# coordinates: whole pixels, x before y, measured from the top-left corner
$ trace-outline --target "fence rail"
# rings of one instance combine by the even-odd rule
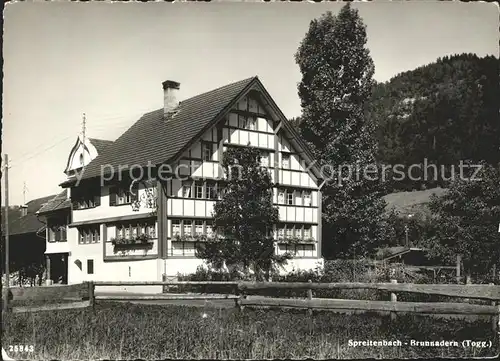
[[[96,282],[90,281],[78,288],[87,291],[83,302],[68,303],[56,305],[45,305],[37,307],[16,307],[12,312],[21,312],[86,307],[94,307],[96,301],[139,301],[143,300],[152,301],[177,300],[233,300],[236,307],[241,311],[246,307],[265,307],[298,308],[307,309],[310,314],[314,310],[332,310],[338,312],[367,311],[378,312],[389,312],[393,318],[399,313],[408,313],[453,315],[482,315],[491,316],[491,325],[494,331],[498,329],[500,320],[500,306],[496,305],[500,298],[500,286],[492,284],[488,285],[422,284],[399,284],[394,280],[390,283],[330,283],[296,282],[230,282],[208,281],[178,281]],[[96,286],[207,286],[208,291],[212,286],[229,285],[232,292],[212,295],[206,294],[197,295],[189,294],[170,295],[166,294],[131,294],[95,295]],[[390,301],[314,298],[313,291],[335,289],[372,289],[390,292]],[[469,299],[489,300],[491,305],[481,305],[466,303],[442,302],[397,302],[397,292],[404,292],[455,297]],[[248,292],[258,290],[304,290],[304,299],[265,297],[247,297]]]
[[[466,285],[444,284],[419,284],[397,283],[316,283],[294,282],[246,282],[190,281],[169,281],[103,282],[93,282],[97,286],[182,286],[180,285],[195,286],[226,285],[236,287],[241,291],[256,290],[282,289],[293,290],[322,290],[345,289],[371,289],[392,292],[403,292],[454,297],[495,301],[500,301],[500,286],[492,285],[477,285],[472,284]]]

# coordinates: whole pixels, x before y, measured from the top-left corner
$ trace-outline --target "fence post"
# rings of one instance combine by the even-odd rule
[[[461,256],[459,255],[457,255],[456,260],[456,278],[457,284],[460,284],[461,282]]]
[[[246,298],[245,291],[240,288],[240,285],[237,285],[237,295],[239,296],[236,300],[236,305],[239,311],[242,312],[244,309],[244,305],[242,305],[242,300]]]
[[[166,285],[162,285],[162,293],[168,293],[169,289],[170,288]],[[162,281],[165,282],[167,281],[167,276],[164,272],[162,275]]]
[[[239,310],[237,311],[241,311],[241,307],[240,294],[239,287],[237,284],[235,287],[235,296],[239,297],[237,298],[235,298],[235,307]]]
[[[498,328],[500,321],[500,306],[499,306],[497,311],[498,311],[496,315],[492,316],[491,324],[492,330],[495,333],[498,329]],[[491,303],[492,306],[496,306],[496,301],[492,300]],[[488,284],[492,286],[495,284],[493,283]]]
[[[397,295],[393,292],[391,292],[391,302],[397,302]],[[391,315],[391,319],[393,322],[396,318],[396,314],[395,312],[391,312],[390,317]],[[397,280],[393,279],[391,281],[392,284],[396,284],[398,283]]]
[[[94,309],[95,303],[94,285],[94,282],[89,280],[88,285],[89,303],[91,308]]]
[[[310,302],[312,299],[312,295],[313,297],[312,290],[310,287],[307,291],[307,298]],[[308,308],[308,314],[311,316],[313,312],[312,308]],[[310,279],[308,280],[309,286],[312,282],[312,280]]]

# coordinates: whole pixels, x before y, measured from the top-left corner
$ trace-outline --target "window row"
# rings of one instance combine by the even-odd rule
[[[213,236],[212,220],[178,220],[172,219],[172,229],[171,231],[172,237],[177,236],[182,236],[205,235],[209,237]]]
[[[258,130],[258,125],[257,118],[253,116],[248,116],[238,115],[238,128],[255,131]]]
[[[284,245],[279,245],[278,254],[290,253],[295,257],[315,257],[315,244],[282,244]],[[171,256],[196,257],[196,243],[188,241],[180,242],[182,241],[172,241],[171,246],[168,253],[170,257]]]
[[[156,223],[154,220],[150,220],[146,222],[136,222],[124,223],[116,224],[116,238],[123,238],[127,239],[134,238],[138,237],[142,235],[147,235],[149,238],[154,239],[156,238]]]
[[[67,240],[67,229],[66,225],[50,225],[48,228],[48,241],[51,242],[66,242]]]
[[[100,231],[100,225],[92,225],[90,226],[86,226],[78,227],[78,232],[79,236],[78,238],[79,244],[86,244],[99,243],[101,238]]]
[[[284,244],[279,246],[279,253],[283,254],[284,253],[289,253],[295,257],[314,257],[316,256],[315,251],[315,245],[313,244]]]
[[[206,199],[210,199],[215,200],[220,198],[223,192],[223,188],[219,186],[214,182],[205,182],[207,183],[199,182],[194,182],[184,181],[182,184],[182,197],[185,198]]]
[[[277,231],[277,235],[278,239],[283,238],[294,238],[307,239],[314,238],[312,234],[312,229],[311,225],[289,224],[278,226]]]
[[[311,191],[302,190],[280,189],[278,191],[278,204],[295,205],[307,206],[311,206]]]
[[[73,209],[77,210],[96,207],[100,206],[101,202],[101,188],[98,186],[87,187],[80,187],[72,188],[71,193],[71,198],[73,206]],[[109,202],[110,207],[119,205],[130,204],[138,199],[139,184],[135,183],[132,188],[130,188],[131,182],[110,187]]]
[[[91,208],[100,206],[101,198],[100,188],[99,185],[91,185],[93,186],[77,187],[71,189],[71,198],[73,209],[77,210],[82,209]]]
[[[112,206],[130,204],[138,200],[139,184],[136,182],[131,188],[131,183],[126,183],[110,187],[109,201],[109,205]]]

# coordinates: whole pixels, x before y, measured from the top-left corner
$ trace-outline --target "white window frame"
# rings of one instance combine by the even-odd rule
[[[186,236],[192,236],[193,234],[193,221],[191,220],[184,220],[183,223],[183,228],[182,226],[183,234]]]
[[[278,191],[278,204],[285,204],[285,197],[286,191],[282,189]]]
[[[195,198],[198,199],[203,199],[203,184],[195,184]]]
[[[305,225],[303,228],[303,238],[305,239],[312,238],[312,227],[309,225]]]
[[[195,220],[195,235],[203,235],[204,233],[204,222],[201,220]]]
[[[201,143],[203,144],[202,151],[202,157],[203,161],[211,161],[214,152],[213,151],[213,144],[211,143]]]
[[[179,236],[181,235],[182,229],[182,222],[179,220],[172,220],[172,236],[178,235]]]
[[[281,155],[282,159],[281,165],[282,169],[290,169],[290,163],[291,159],[290,155],[286,153],[282,153]]]
[[[260,162],[261,166],[266,167],[270,166],[269,165],[269,152],[262,152],[261,154],[261,158]]]
[[[306,206],[311,206],[311,192],[309,191],[304,191],[303,194],[303,205]]]

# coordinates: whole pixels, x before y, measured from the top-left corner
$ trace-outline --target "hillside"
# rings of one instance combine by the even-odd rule
[[[447,186],[447,173],[443,173],[441,166],[448,173],[451,169],[450,165],[457,167],[461,160],[484,161],[491,164],[500,161],[500,150],[497,143],[500,138],[500,122],[498,108],[498,94],[500,94],[498,59],[491,56],[480,58],[470,53],[441,58],[433,63],[399,74],[386,83],[380,83],[375,86],[368,114],[377,126],[378,152],[377,156],[379,161],[385,164],[402,164],[407,166],[411,164],[422,164],[426,159],[429,164],[438,164],[437,175],[431,169],[427,179],[423,179],[423,172],[415,169],[412,175],[420,180],[409,180],[399,181],[389,185],[389,191],[421,189]]]
[[[394,208],[395,210],[403,215],[414,214],[418,213],[427,215],[431,213],[427,207],[430,200],[431,195],[434,194],[438,196],[445,194],[447,190],[439,187],[437,188],[419,191],[409,191],[391,193],[383,197],[387,204],[386,209],[387,212]]]

